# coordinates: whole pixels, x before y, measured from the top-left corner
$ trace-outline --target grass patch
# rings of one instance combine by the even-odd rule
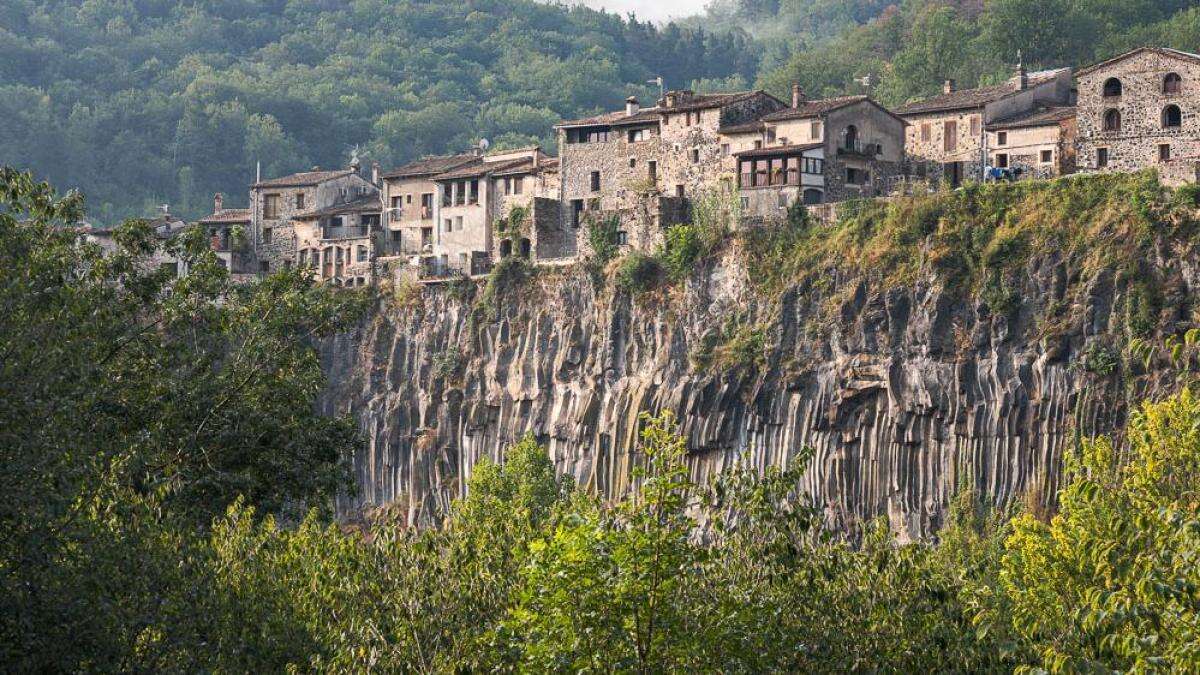
[[[616,288],[633,295],[638,295],[652,290],[658,287],[663,279],[664,273],[663,267],[655,257],[638,252],[633,252],[623,258],[617,265],[614,276]]]
[[[710,372],[720,369],[759,368],[766,365],[767,337],[768,326],[764,324],[752,324],[740,318],[730,318],[721,329],[707,332],[689,355],[689,360],[693,370],[697,372]]]

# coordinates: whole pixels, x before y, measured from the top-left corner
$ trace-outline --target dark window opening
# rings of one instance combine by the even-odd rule
[[[1109,153],[1108,148],[1097,148],[1097,167],[1102,168],[1108,166],[1109,158]]]
[[[1103,97],[1121,97],[1123,90],[1123,86],[1121,82],[1118,78],[1110,78],[1103,84]]]
[[[1008,154],[1001,153],[996,155],[996,166],[1000,168],[1007,168],[1009,164],[1009,158]]]
[[[1103,131],[1110,132],[1120,131],[1121,127],[1121,115],[1119,111],[1115,109],[1111,109],[1106,111],[1103,118]]]
[[[1180,107],[1176,105],[1169,105],[1162,111],[1162,127],[1166,129],[1179,128],[1182,124],[1182,115]]]
[[[1051,163],[1053,160],[1053,150],[1041,150],[1041,163]]]
[[[1171,158],[1171,146],[1168,144],[1160,144],[1158,147],[1158,158],[1160,162],[1168,162]]]
[[[1163,93],[1168,94],[1179,94],[1182,90],[1182,79],[1180,75],[1176,73],[1170,73],[1165,76],[1163,84]]]
[[[1007,145],[1007,132],[997,132],[997,145],[1002,146]]]
[[[593,171],[590,175],[590,188],[592,192],[596,192],[600,191],[601,187],[601,175],[599,171]]]

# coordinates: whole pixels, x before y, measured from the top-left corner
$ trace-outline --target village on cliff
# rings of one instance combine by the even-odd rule
[[[1142,48],[1079,70],[1068,68],[1030,72],[1020,65],[1004,84],[960,90],[948,79],[941,94],[891,111],[864,94],[812,100],[796,85],[787,103],[763,91],[709,94],[667,90],[651,108],[630,97],[621,110],[557,124],[557,158],[536,147],[489,152],[485,141],[472,151],[450,156],[430,157],[384,172],[377,163],[365,169],[355,157],[346,169],[310,171],[258,180],[249,187],[249,208],[226,208],[218,193],[212,214],[200,220],[215,253],[234,276],[251,277],[293,267],[308,269],[320,281],[343,287],[365,286],[386,279],[433,283],[488,274],[496,262],[513,255],[537,265],[562,265],[591,255],[588,228],[604,222],[613,244],[623,250],[651,250],[661,245],[667,228],[691,220],[694,200],[709,191],[728,193],[743,227],[781,221],[795,205],[804,205],[817,219],[833,219],[839,202],[919,193],[972,181],[1046,179],[1077,173],[1155,169],[1165,185],[1196,183],[1200,172],[1200,55],[1163,48]],[[164,239],[190,225],[165,213],[152,223]],[[155,261],[185,275],[182,262],[163,250]],[[103,246],[112,244],[111,230],[91,229],[89,237]]]

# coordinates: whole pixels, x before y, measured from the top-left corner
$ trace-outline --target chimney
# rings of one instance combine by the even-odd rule
[[[1020,56],[1020,52],[1018,52],[1018,62],[1016,70],[1016,74],[1014,78],[1015,82],[1016,88],[1021,91],[1028,89],[1029,84],[1028,73]]]
[[[627,116],[632,116],[638,113],[640,109],[639,101],[635,96],[631,96],[626,99],[626,112]]]
[[[803,90],[799,83],[793,83],[792,88],[792,97],[791,108],[799,108],[801,102],[805,100]]]
[[[214,213],[220,213],[223,209],[223,194],[218,192],[214,196]]]
[[[677,99],[676,93],[672,91],[665,94],[665,103],[666,107],[671,108],[675,107]]]
[[[380,186],[380,163],[377,161],[373,161],[371,165],[371,181],[373,185]]]
[[[956,87],[956,83],[954,79],[947,79],[944,81],[943,92],[945,94],[949,94],[954,92]]]

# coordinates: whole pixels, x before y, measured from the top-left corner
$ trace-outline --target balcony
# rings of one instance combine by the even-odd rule
[[[364,225],[336,226],[334,225],[322,225],[322,240],[354,239],[367,237],[369,233],[369,227]]]

